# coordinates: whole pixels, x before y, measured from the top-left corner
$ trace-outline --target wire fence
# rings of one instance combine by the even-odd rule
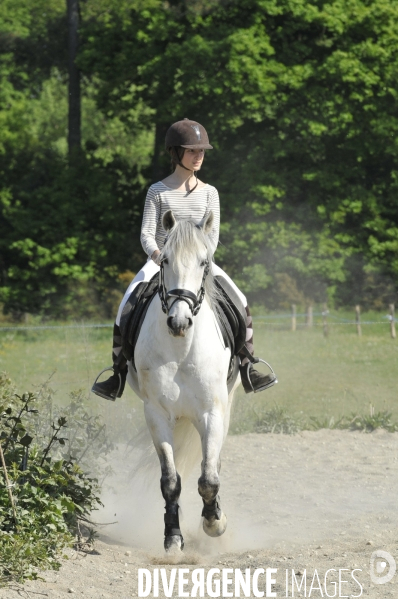
[[[281,323],[280,320],[284,320],[287,321],[292,320],[292,314],[284,314],[260,315],[253,316],[253,320],[263,321],[265,324],[281,325],[285,326],[285,323]],[[326,314],[322,312],[314,312],[313,317],[326,317],[334,322],[329,324],[350,325],[357,325],[357,320],[353,319],[349,319],[329,313]],[[382,316],[377,320],[361,320],[359,324],[366,325],[377,325],[389,323],[390,321],[398,322],[398,318],[393,317],[387,314]],[[322,326],[322,322],[318,322],[314,321],[310,326],[307,322],[297,323],[297,326],[302,326],[306,327],[313,326]],[[305,318],[308,314],[302,313],[295,314],[296,318]],[[272,320],[274,319],[280,319],[278,320]]]
[[[113,322],[83,322],[36,324],[32,321],[18,324],[8,323],[0,324],[0,371],[8,372],[13,380],[18,380],[18,385],[22,388],[33,389],[32,385],[39,385],[50,376],[53,371],[57,373],[51,380],[51,386],[59,395],[60,401],[64,401],[68,393],[78,388],[84,388],[89,398],[91,386],[97,375],[111,359],[109,345],[111,341]],[[364,338],[377,338],[379,342],[392,348],[391,339],[395,339],[396,320],[394,310],[390,309],[390,313],[373,311],[363,314],[363,321],[359,311],[353,309],[351,319],[349,311],[330,311],[326,308],[319,310],[296,311],[292,306],[292,312],[260,313],[253,316],[257,338],[264,344],[269,332],[275,331],[275,335],[283,334],[285,341],[294,348],[300,343],[300,348],[308,342],[308,348],[317,338],[335,338],[337,343],[346,338],[355,339],[363,334]],[[300,335],[296,338],[294,332],[297,328]]]
[[[86,329],[99,328],[112,328],[114,324],[107,324],[97,323],[91,324],[81,323],[83,324],[63,325],[45,325],[29,326],[25,325],[17,326],[0,326],[0,331],[23,331],[46,330],[54,330],[81,329],[88,328]]]
[[[359,337],[362,336],[362,326],[384,326],[388,324],[386,328],[389,332],[392,339],[396,339],[396,326],[395,324],[398,320],[395,316],[395,304],[390,304],[388,309],[390,313],[363,320],[361,317],[361,309],[359,305],[355,306],[354,318],[347,318],[339,314],[332,314],[324,303],[322,311],[314,312],[310,305],[305,313],[297,313],[295,304],[292,304],[292,309],[291,313],[257,316],[256,320],[260,321],[269,326],[289,329],[294,332],[298,328],[305,329],[309,329],[313,327],[322,327],[324,336],[327,337],[329,334],[330,327],[337,327],[341,326],[345,327],[356,328],[356,332]],[[297,318],[302,318],[304,322],[298,322]]]
[[[0,332],[13,331],[67,330],[70,329],[93,329],[112,328],[114,323],[77,323],[68,325],[28,325],[0,326]],[[326,312],[312,312],[313,317],[321,317],[328,320],[328,324],[348,325],[351,326],[360,324],[363,325],[381,325],[393,322],[398,322],[398,318],[389,314],[384,315],[375,320],[361,320],[345,318],[339,315],[332,314],[328,311]],[[253,316],[253,321],[260,321],[265,324],[285,326],[287,321],[291,321],[294,318],[308,318],[308,313],[296,313],[293,317],[291,313],[284,313],[280,314],[273,314],[257,315]],[[296,322],[296,326],[306,327],[319,326],[323,326],[323,322],[314,320],[312,323],[304,322]]]

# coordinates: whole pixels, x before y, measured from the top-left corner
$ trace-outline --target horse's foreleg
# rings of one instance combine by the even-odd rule
[[[198,491],[202,498],[203,502],[203,530],[210,536],[216,537],[222,535],[225,531],[227,524],[227,519],[221,508],[220,499],[218,494],[220,486],[219,474],[221,467],[220,453],[223,441],[223,420],[220,414],[208,414],[204,421],[204,428],[201,432],[203,457],[202,466],[202,473],[198,481]]]
[[[181,480],[180,476],[176,470],[169,467],[167,463],[161,461],[162,474],[161,481],[161,488],[162,494],[165,500],[165,513],[164,517],[165,527],[164,536],[164,547],[166,551],[177,550],[181,550],[185,547],[179,523],[179,508],[178,501],[181,491]]]
[[[181,479],[175,467],[173,449],[173,437],[172,428],[169,421],[154,414],[150,414],[146,409],[146,419],[160,461],[161,469],[161,478],[160,482],[162,494],[165,500],[165,511],[164,520],[165,524],[164,537],[164,547],[167,552],[179,551],[183,549],[184,545],[183,537],[179,525],[179,506],[178,502],[181,492]]]

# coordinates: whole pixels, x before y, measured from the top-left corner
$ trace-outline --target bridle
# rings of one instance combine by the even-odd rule
[[[160,272],[158,293],[161,301],[162,311],[168,315],[170,310],[177,301],[185,301],[188,305],[193,316],[197,315],[199,311],[203,301],[205,293],[205,282],[210,269],[210,265],[209,260],[206,260],[201,285],[197,295],[186,289],[173,289],[167,292],[164,281],[164,260],[162,260],[160,264]],[[170,307],[168,305],[168,301],[171,298],[175,298]]]

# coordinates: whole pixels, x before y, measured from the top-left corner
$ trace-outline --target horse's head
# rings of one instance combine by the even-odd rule
[[[176,221],[172,211],[168,210],[163,217],[163,227],[168,233],[167,240],[160,256],[161,265],[159,294],[161,299],[163,311],[167,314],[167,324],[172,335],[185,337],[186,331],[193,325],[193,318],[199,310],[204,297],[205,291],[211,289],[212,282],[211,267],[212,252],[207,235],[211,231],[214,218],[212,211],[197,225],[191,221],[185,220]]]

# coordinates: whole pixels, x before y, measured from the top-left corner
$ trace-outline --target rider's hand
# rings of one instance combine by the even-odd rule
[[[159,263],[158,259],[160,255],[160,250],[155,250],[151,256],[151,258],[155,263],[159,265]]]

